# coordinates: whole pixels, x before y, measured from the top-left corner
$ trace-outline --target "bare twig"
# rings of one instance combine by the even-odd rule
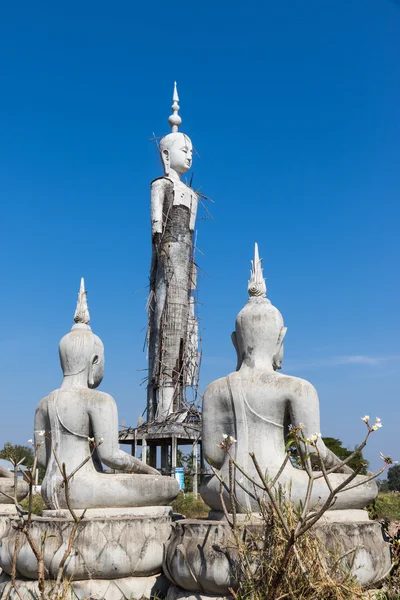
[[[289,460],[289,453],[286,453],[286,455],[284,461],[283,461],[281,466],[277,473],[271,482],[271,487],[274,487],[276,483],[279,479]]]
[[[277,503],[273,493],[268,485],[265,481],[263,474],[256,458],[253,452],[251,452],[250,456],[252,459],[255,466],[257,472],[260,478],[264,485],[264,488],[268,495],[272,505],[273,505],[274,509],[280,520],[289,539],[291,536],[291,532],[285,519],[280,508]]]

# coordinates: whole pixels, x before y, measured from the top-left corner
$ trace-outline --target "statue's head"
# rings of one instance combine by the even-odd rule
[[[167,176],[171,169],[175,171],[180,175],[184,174],[186,172],[191,168],[192,162],[193,148],[192,143],[189,137],[182,133],[177,132],[175,133],[171,133],[162,138],[159,146],[160,154],[164,168],[164,172]]]
[[[254,260],[252,263],[251,278],[248,285],[249,299],[247,303],[237,316],[235,333],[233,335],[233,340],[238,356],[238,368],[243,365],[250,367],[272,365],[275,370],[280,370],[283,357],[283,341],[286,331],[282,315],[271,303],[266,297],[266,284],[262,274],[261,261],[258,254],[258,247],[256,243]]]
[[[104,347],[101,339],[92,332],[89,325],[90,319],[87,301],[87,293],[85,290],[83,277],[82,279],[74,319],[75,323],[70,332],[61,339],[59,346],[59,351],[61,366],[63,371],[64,377],[71,377],[80,375],[84,375],[89,388],[96,388],[102,381],[104,374]]]
[[[162,138],[159,145],[159,149],[165,175],[168,176],[171,170],[176,172],[180,176],[189,170],[192,164],[193,146],[190,138],[186,135],[178,131],[178,129],[182,122],[182,120],[178,113],[180,107],[178,103],[179,99],[175,81],[174,86],[173,103],[172,107],[173,113],[169,118],[169,123],[173,131]]]

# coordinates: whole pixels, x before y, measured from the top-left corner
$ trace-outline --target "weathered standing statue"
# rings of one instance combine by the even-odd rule
[[[276,475],[285,458],[285,442],[289,426],[303,423],[306,438],[320,431],[319,399],[315,388],[306,380],[278,373],[283,357],[283,341],[286,330],[281,314],[266,297],[266,286],[256,245],[252,271],[248,287],[249,300],[236,319],[236,332],[232,335],[238,358],[237,371],[210,384],[205,392],[203,404],[203,440],[204,454],[228,481],[228,456],[217,446],[225,433],[237,439],[232,449],[238,463],[257,480],[257,473],[248,452],[254,452],[263,472],[267,471],[271,479]],[[340,492],[332,509],[362,509],[375,499],[378,490],[375,482],[359,475],[352,484],[365,482],[362,486]],[[291,499],[297,504],[304,500],[308,482],[307,472],[295,468],[289,461],[278,480],[291,490]],[[201,491],[204,501],[213,509],[221,511],[220,484],[216,476],[204,480]],[[240,486],[248,487],[246,479],[237,471],[236,494],[242,506],[237,506],[238,513],[244,509],[258,511],[258,505]],[[329,488],[322,477],[314,482],[312,501],[323,503],[329,494]],[[328,449],[320,438],[318,445],[322,459],[327,469],[340,463],[339,458]],[[348,477],[349,468],[345,466],[328,476],[334,488]],[[229,504],[228,493],[224,499]]]
[[[148,341],[149,347],[149,359],[147,413],[149,422],[155,418],[162,419],[179,407],[184,399],[186,386],[192,385],[195,378],[197,358],[197,331],[193,324],[195,320],[192,291],[195,287],[195,266],[193,260],[193,236],[198,204],[198,196],[192,189],[181,181],[181,176],[189,170],[192,164],[193,149],[191,139],[177,130],[182,121],[179,115],[178,95],[175,82],[172,108],[174,113],[168,118],[173,131],[161,139],[159,149],[164,171],[164,176],[154,180],[151,185],[152,262],[150,276],[149,317]]]
[[[61,387],[42,399],[37,408],[35,419],[35,444],[45,441],[39,448],[38,464],[47,470],[42,486],[42,496],[50,509],[67,508],[61,474],[52,450],[52,443],[60,463],[65,463],[68,473],[74,471],[87,457],[91,449],[89,440],[94,439],[99,445],[93,457],[76,473],[71,481],[70,497],[72,508],[132,507],[166,505],[178,494],[179,486],[175,479],[161,476],[158,471],[118,448],[118,415],[116,403],[109,394],[94,390],[102,381],[104,369],[104,348],[100,338],[93,334],[89,325],[90,320],[84,283],[82,279],[73,326],[70,333],[63,337],[59,347],[60,359],[64,377]],[[102,473],[102,463],[113,469],[126,471],[129,473],[107,474]]]

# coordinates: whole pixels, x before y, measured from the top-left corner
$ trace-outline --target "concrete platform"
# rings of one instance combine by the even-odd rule
[[[75,581],[71,582],[68,598],[72,600],[140,600],[144,598],[149,600],[156,597],[164,597],[170,584],[166,578],[161,574],[148,577],[129,577],[111,580],[97,580]],[[21,597],[28,599],[39,597],[39,591],[37,582],[31,581],[24,579],[18,579],[16,582]],[[0,578],[0,598],[6,598],[10,585],[10,580],[9,576],[3,574]],[[10,600],[19,600],[18,594],[12,589],[10,596]],[[48,581],[46,584],[46,591],[50,592],[55,582]]]
[[[126,509],[95,509],[87,511],[79,525],[70,556],[66,561],[63,578],[70,581],[76,598],[100,598],[106,600],[112,600],[149,598],[161,585],[165,592],[169,584],[165,578],[161,576],[164,545],[171,533],[172,511],[171,507],[142,507]],[[39,546],[46,532],[46,538],[44,557],[46,579],[55,581],[58,567],[67,547],[74,522],[68,511],[45,511],[42,517],[32,517],[31,535]],[[21,597],[30,598],[29,592],[36,589],[38,572],[36,559],[24,535],[21,535],[17,561],[17,571],[18,587],[25,591]],[[0,565],[3,569],[2,582],[0,586],[0,598],[6,598],[11,573],[16,533],[15,529],[10,527],[0,543]],[[47,585],[50,589],[54,582],[49,581]]]
[[[229,598],[229,589],[237,590],[241,571],[239,560],[230,528],[225,518],[219,520],[201,519],[195,520],[187,519],[175,522],[171,536],[167,543],[163,566],[164,572],[174,585],[169,591],[168,600],[188,599]],[[383,579],[387,574],[391,565],[390,546],[379,523],[368,519],[366,511],[330,511],[313,530],[321,542],[321,548],[327,563],[333,563],[339,557],[345,555],[341,562],[341,567],[354,575],[362,586],[370,585]],[[257,530],[264,527],[257,515],[241,524],[242,536],[246,535],[246,530]]]

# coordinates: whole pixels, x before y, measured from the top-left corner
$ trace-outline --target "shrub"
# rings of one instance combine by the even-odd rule
[[[369,513],[372,518],[377,519],[400,520],[400,492],[386,493],[380,493],[374,502],[368,508]]]
[[[40,494],[34,494],[32,498],[32,512],[33,514],[41,516],[43,511],[47,508],[46,507],[45,503]],[[20,504],[23,509],[27,511],[29,510],[29,501],[28,497],[23,500]]]
[[[191,493],[185,493],[181,491],[176,499],[171,504],[174,512],[183,514],[186,518],[197,518],[204,517],[208,515],[209,508],[203,501],[200,496],[196,497]]]

